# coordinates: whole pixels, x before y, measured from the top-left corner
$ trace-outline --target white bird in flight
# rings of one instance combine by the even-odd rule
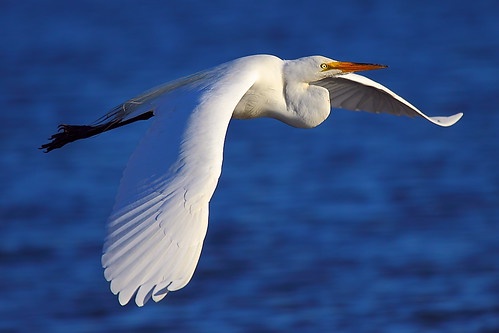
[[[60,132],[50,137],[51,142],[42,146],[47,152],[73,141],[154,116],[153,122],[126,166],[112,213],[107,224],[107,236],[104,246],[102,260],[105,278],[110,282],[111,291],[118,296],[120,304],[125,305],[134,297],[137,305],[142,306],[151,298],[158,303],[169,292],[183,288],[190,280],[196,267],[207,230],[209,202],[214,192],[221,172],[224,142],[229,122],[232,118],[245,119],[268,117],[277,119],[293,127],[314,128],[328,117],[331,107],[424,118],[439,126],[451,126],[461,118],[462,113],[446,117],[429,117],[405,100],[380,84],[352,72],[384,68],[387,66],[336,61],[322,56],[311,56],[287,61],[271,55],[255,55],[237,59],[213,68],[165,84],[135,97],[116,107],[91,126],[60,125]]]

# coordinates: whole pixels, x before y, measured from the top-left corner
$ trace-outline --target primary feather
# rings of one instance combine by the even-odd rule
[[[136,294],[135,303],[141,307],[150,298],[159,301],[167,292],[179,289],[186,285],[192,276],[198,260],[207,228],[208,216],[208,203],[215,189],[221,170],[225,134],[234,109],[241,98],[254,82],[256,78],[252,72],[229,68],[223,77],[205,77],[201,84],[195,87],[188,85],[176,89],[168,98],[167,107],[156,109],[153,123],[131,158],[124,172],[115,206],[108,223],[108,236],[105,243],[102,260],[106,279],[110,281],[113,293],[118,294],[120,303],[125,304]],[[192,88],[200,92],[193,95]]]

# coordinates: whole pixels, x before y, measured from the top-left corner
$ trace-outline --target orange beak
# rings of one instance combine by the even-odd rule
[[[387,68],[388,66],[376,64],[358,63],[335,61],[333,62],[327,63],[327,68],[323,69],[323,71],[325,71],[333,69],[340,70],[343,72],[347,73],[351,72],[371,70],[378,69]]]

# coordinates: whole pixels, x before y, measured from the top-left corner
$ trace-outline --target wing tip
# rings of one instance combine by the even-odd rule
[[[449,127],[453,125],[459,121],[462,117],[465,114],[461,113],[458,113],[451,116],[445,117],[438,117],[440,116],[432,117],[427,118],[433,123],[440,126],[445,127]]]
[[[121,306],[125,306],[129,303],[135,298],[135,303],[137,307],[142,307],[151,299],[156,303],[160,301],[168,294],[169,290],[166,288],[163,290],[154,293],[154,286],[144,295],[139,295],[137,290],[134,294],[130,295],[123,291],[117,293],[118,297],[118,301]]]

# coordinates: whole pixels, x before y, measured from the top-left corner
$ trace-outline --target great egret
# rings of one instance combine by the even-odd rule
[[[47,152],[73,141],[154,116],[154,120],[126,167],[119,189],[115,205],[107,225],[108,231],[102,258],[105,278],[111,282],[111,291],[118,296],[120,304],[126,305],[135,294],[135,303],[141,307],[151,298],[157,302],[169,292],[182,288],[190,281],[198,261],[207,229],[209,202],[213,194],[221,172],[225,136],[230,118],[247,119],[261,117],[275,118],[291,126],[302,128],[312,128],[320,124],[328,117],[331,108],[341,108],[379,113],[422,117],[439,126],[451,126],[461,118],[462,113],[447,117],[429,117],[385,87],[367,78],[351,72],[383,68],[387,66],[336,61],[320,56],[313,56],[292,60],[285,60],[269,55],[255,55],[237,59],[208,70],[185,77],[148,91],[116,107],[94,124],[87,126],[61,125],[59,132],[50,138],[51,142],[42,146]]]

